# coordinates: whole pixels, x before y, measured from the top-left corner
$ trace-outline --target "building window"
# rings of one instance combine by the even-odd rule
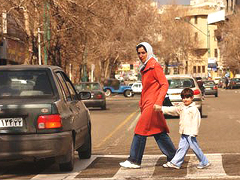
[[[194,66],[193,69],[193,73],[196,73],[196,66]]]
[[[218,50],[216,48],[214,52],[215,54],[216,59],[218,56]]]
[[[205,66],[202,66],[202,73],[205,73]]]
[[[198,24],[198,17],[196,16],[194,16],[194,23],[197,24]]]
[[[201,66],[198,66],[198,73],[201,73]]]

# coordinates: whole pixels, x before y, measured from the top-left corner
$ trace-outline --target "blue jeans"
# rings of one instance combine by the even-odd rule
[[[135,134],[133,138],[133,139],[130,152],[130,158],[129,156],[128,160],[139,165],[141,164],[142,159],[146,143],[147,137],[148,136],[144,136],[136,134]],[[164,133],[155,134],[153,135],[159,147],[163,154],[165,154],[167,157],[167,161],[171,161],[174,156],[176,152],[176,149],[173,144],[170,138],[167,133],[163,132]]]
[[[180,140],[178,149],[174,157],[170,162],[179,167],[181,167],[182,164],[184,160],[185,155],[186,155],[189,148],[191,148],[197,157],[200,162],[200,165],[204,166],[205,165],[208,163],[208,160],[200,148],[196,139],[196,137],[190,137],[192,136],[182,134]]]

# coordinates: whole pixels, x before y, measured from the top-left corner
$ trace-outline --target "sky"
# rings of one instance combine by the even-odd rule
[[[175,0],[176,4],[189,5],[190,4],[190,0]],[[158,3],[162,5],[163,4],[173,4],[171,3],[175,1],[170,0],[156,0]]]

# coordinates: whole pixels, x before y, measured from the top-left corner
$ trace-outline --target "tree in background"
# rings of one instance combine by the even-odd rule
[[[135,47],[139,42],[146,41],[153,45],[155,53],[163,60],[165,65],[169,65],[172,61],[180,61],[187,58],[191,44],[188,28],[182,24],[175,21],[175,17],[179,16],[174,8],[161,15],[156,6],[152,6],[152,1],[146,0],[131,0],[127,1],[117,0],[76,0],[78,1],[67,0],[0,0],[0,12],[6,11],[14,20],[17,28],[25,34],[23,41],[24,41],[28,48],[28,56],[25,60],[24,64],[38,64],[39,59],[38,54],[38,29],[40,27],[42,64],[49,64],[61,66],[67,72],[71,72],[73,82],[78,82],[82,80],[87,80],[86,78],[91,70],[92,64],[95,65],[95,75],[96,80],[102,81],[106,78],[113,76],[116,69],[123,62],[137,59]]]
[[[187,10],[182,8],[180,10],[177,5],[172,5],[165,9],[164,9],[160,16],[159,32],[160,38],[158,56],[160,57],[164,64],[166,68],[165,69],[165,73],[168,74],[168,68],[170,65],[174,65],[178,67],[178,71],[182,68],[186,68],[185,61],[189,61],[189,56],[194,53],[194,49],[198,46],[196,41],[193,38],[193,36],[190,25],[187,23],[187,19],[185,17]],[[181,18],[181,20],[177,20],[177,18]]]
[[[239,28],[240,24],[240,14],[239,9],[237,9],[235,14],[232,15],[228,17],[228,21],[225,22],[221,29],[222,34],[223,38],[222,39],[220,48],[224,64],[225,67],[230,70],[234,75],[238,73],[240,73],[240,48],[239,50],[240,44],[240,32]]]

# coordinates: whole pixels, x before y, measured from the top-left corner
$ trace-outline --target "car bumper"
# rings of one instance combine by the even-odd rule
[[[12,159],[33,158],[40,158],[55,157],[60,156],[66,154],[71,143],[72,134],[69,130],[69,132],[56,133],[50,134],[39,134],[17,135],[10,135],[0,134],[0,142],[1,146],[0,151],[0,159]]]
[[[102,99],[98,99],[100,100],[85,100],[83,101],[87,108],[88,107],[101,107],[107,102]]]
[[[217,94],[217,91],[215,90],[205,90],[205,95],[213,95]]]

